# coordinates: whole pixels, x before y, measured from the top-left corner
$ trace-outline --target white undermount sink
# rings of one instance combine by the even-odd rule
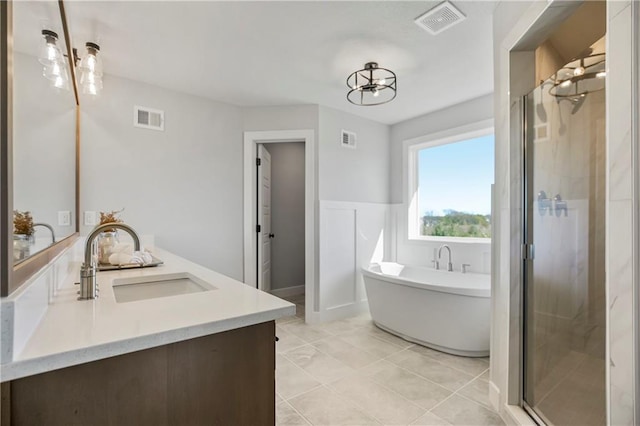
[[[184,272],[180,273],[176,273],[116,279],[113,282],[113,291],[117,303],[123,303],[142,300],[174,296],[215,290],[215,287],[189,273]]]

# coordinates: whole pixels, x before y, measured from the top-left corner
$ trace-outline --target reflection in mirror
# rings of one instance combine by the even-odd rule
[[[14,263],[19,263],[57,241],[61,240],[75,232],[76,124],[76,106],[69,78],[70,73],[62,25],[57,2],[13,2],[14,41],[13,64],[13,155]],[[15,221],[29,211],[32,226],[26,230],[17,226]]]

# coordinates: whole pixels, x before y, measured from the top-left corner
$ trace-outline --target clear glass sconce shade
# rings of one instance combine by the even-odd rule
[[[50,66],[57,62],[60,62],[64,60],[62,53],[57,45],[58,37],[56,33],[52,31],[48,30],[43,30],[42,33],[43,38],[38,55],[38,59],[41,64],[45,66]]]
[[[80,85],[84,94],[93,95],[98,95],[103,88],[102,77],[102,61],[99,53],[100,47],[96,44],[89,41],[86,45],[87,52],[81,61],[79,66],[80,76]]]
[[[99,53],[99,46],[94,43],[87,43],[87,52],[81,61],[79,67],[82,72],[89,72],[94,74],[97,76],[102,76],[102,60]]]
[[[68,73],[66,67],[62,67],[62,73],[53,80],[51,82],[52,87],[62,90],[68,90],[70,89],[69,84],[69,78]]]

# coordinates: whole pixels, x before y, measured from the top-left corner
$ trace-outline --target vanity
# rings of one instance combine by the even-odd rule
[[[164,262],[161,266],[97,272],[81,280],[81,266],[85,258],[85,240],[80,235],[80,107],[87,94],[80,97],[74,49],[91,40],[71,40],[73,23],[67,21],[64,2],[20,2],[8,0],[0,2],[0,179],[0,369],[1,392],[0,425],[264,425],[275,424],[275,319],[296,313],[294,305],[156,247],[150,251]],[[30,212],[34,222],[44,224],[35,235],[17,230],[14,211]],[[43,62],[42,46],[57,54],[57,68]],[[49,72],[69,73],[67,82],[48,79]],[[94,298],[94,280],[99,284],[99,296]],[[84,300],[77,300],[82,286]]]
[[[15,344],[12,360],[0,365],[0,378],[2,382],[2,424],[155,425],[198,424],[243,425],[266,425],[275,423],[275,319],[296,313],[294,305],[160,249],[154,249],[153,253],[165,262],[159,267],[98,272],[99,299],[78,301],[78,279],[84,252],[84,241],[80,239],[15,294],[3,300],[3,310],[15,308],[13,342],[7,342],[3,332],[3,344]],[[58,278],[43,279],[50,269],[57,270]],[[19,319],[37,316],[42,316],[34,325]],[[174,282],[179,288],[167,296],[166,290]]]

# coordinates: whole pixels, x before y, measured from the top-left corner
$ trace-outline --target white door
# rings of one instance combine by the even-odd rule
[[[269,153],[262,144],[258,144],[258,211],[257,213],[259,229],[258,236],[258,259],[257,266],[258,288],[264,291],[270,291],[271,287],[271,238],[275,237],[271,231],[271,157]]]

